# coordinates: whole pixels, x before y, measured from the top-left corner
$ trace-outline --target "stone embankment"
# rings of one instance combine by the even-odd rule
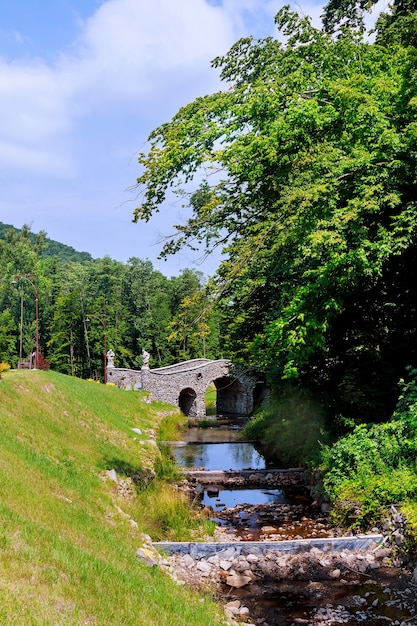
[[[378,534],[351,537],[335,536],[301,540],[277,541],[276,528],[262,528],[265,539],[257,542],[242,541],[221,529],[216,529],[215,542],[172,544],[154,543],[144,534],[136,557],[149,566],[163,568],[178,584],[200,589],[209,589],[223,601],[228,624],[252,623],[261,626],[336,626],[340,624],[351,626],[417,626],[417,569],[400,556],[408,535],[403,516],[392,507],[391,516]],[[270,589],[274,601],[278,595],[285,605],[285,616],[269,602],[263,602]],[[306,477],[298,470],[290,479],[300,485]],[[270,472],[270,476],[262,472],[262,481],[279,479]],[[297,605],[295,598],[297,589],[302,602]],[[184,484],[178,488],[188,491],[190,485]],[[116,475],[107,477],[119,482]],[[257,473],[251,472],[251,483]],[[134,520],[129,519],[132,525],[137,526]]]

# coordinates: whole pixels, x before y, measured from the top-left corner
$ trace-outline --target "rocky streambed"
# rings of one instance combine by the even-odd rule
[[[306,487],[306,477],[301,470],[269,470],[265,468],[228,470],[229,456],[223,468],[208,476],[205,467],[187,468],[188,478],[178,488],[188,492],[193,500],[200,500],[203,512],[217,523],[212,551],[209,544],[187,544],[188,548],[153,544],[138,550],[138,557],[146,561],[152,553],[150,564],[162,567],[180,584],[213,592],[223,604],[229,623],[250,623],[262,626],[335,626],[339,624],[377,626],[417,626],[417,569],[412,562],[408,562],[402,550],[406,535],[403,518],[394,508],[383,529],[372,529],[375,535],[349,538],[342,529],[331,528],[327,516],[328,504],[317,501],[314,487]],[[262,491],[265,498],[261,503],[245,502],[245,489]],[[234,505],[227,503],[228,490],[235,495]]]
[[[337,550],[325,545],[296,552],[294,548],[286,550],[285,542],[273,546],[264,543],[265,550],[246,542],[220,543],[226,537],[220,533],[216,538],[220,540],[214,554],[190,550],[185,552],[179,550],[163,557],[163,546],[157,546],[162,552],[157,558],[160,565],[179,583],[193,588],[213,591],[224,605],[229,620],[266,626],[295,626],[299,624],[329,626],[340,624],[376,626],[388,625],[395,626],[417,625],[417,573],[399,560],[393,547],[386,546],[379,538],[368,537],[366,546],[351,550],[347,538],[346,549]]]

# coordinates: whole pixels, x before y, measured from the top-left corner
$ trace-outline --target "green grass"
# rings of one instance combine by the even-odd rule
[[[173,408],[162,404],[146,404],[140,400],[141,394],[95,384],[52,372],[23,370],[4,373],[0,388],[0,624],[39,625],[157,625],[183,626],[190,624],[213,626],[225,622],[218,608],[210,599],[176,585],[160,570],[146,568],[134,555],[141,543],[140,532],[149,532],[156,539],[198,531],[196,520],[185,502],[172,496],[172,487],[157,479],[132,490],[130,497],[122,497],[116,484],[105,477],[105,470],[115,469],[119,478],[132,485],[132,477],[146,475],[160,457],[156,446],[147,442],[146,428],[156,430],[163,417]],[[124,512],[134,518],[139,527],[132,526]],[[142,435],[135,433],[132,428],[141,429]]]
[[[217,412],[216,407],[217,395],[217,391],[215,385],[211,384],[207,390],[205,394],[205,398],[206,416],[215,416]]]

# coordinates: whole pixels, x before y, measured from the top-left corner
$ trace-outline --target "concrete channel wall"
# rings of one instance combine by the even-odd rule
[[[378,534],[358,535],[346,537],[328,538],[318,538],[269,542],[153,542],[153,546],[160,552],[167,555],[180,554],[189,554],[193,559],[206,558],[221,553],[230,552],[236,555],[246,556],[250,554],[257,555],[288,553],[296,554],[303,552],[308,552],[315,548],[323,552],[340,552],[344,550],[365,550],[375,545],[382,544],[383,536]]]

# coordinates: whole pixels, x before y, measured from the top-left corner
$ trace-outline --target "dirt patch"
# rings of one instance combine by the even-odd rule
[[[47,393],[51,393],[55,388],[55,385],[52,383],[48,383],[48,384],[41,386],[41,390]]]

